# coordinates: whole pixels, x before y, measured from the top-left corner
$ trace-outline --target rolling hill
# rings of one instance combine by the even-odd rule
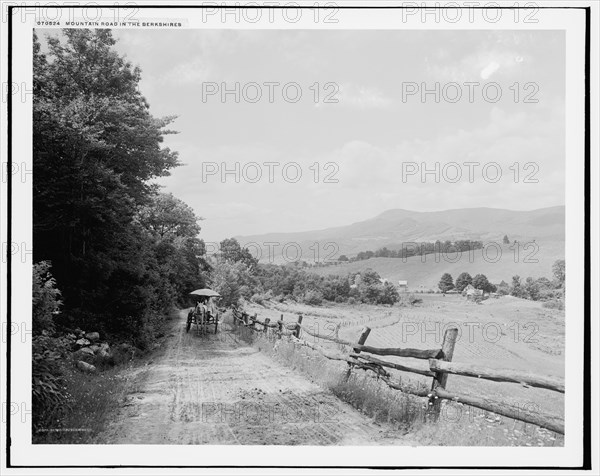
[[[310,263],[336,258],[343,254],[352,257],[360,251],[375,250],[384,246],[393,249],[399,249],[408,243],[467,239],[498,243],[501,247],[501,257],[495,257],[497,249],[490,247],[486,258],[481,250],[460,257],[428,255],[424,258],[412,257],[405,260],[397,258],[377,258],[333,266],[311,269],[318,274],[343,274],[359,271],[369,267],[377,271],[383,277],[393,281],[408,280],[410,289],[427,288],[435,289],[442,273],[449,272],[454,278],[461,272],[466,271],[472,274],[485,273],[492,282],[509,281],[515,273],[523,277],[551,276],[551,267],[554,260],[564,258],[565,224],[565,210],[564,205],[528,211],[516,211],[492,208],[473,208],[426,212],[420,212],[401,209],[388,210],[373,218],[346,226],[295,233],[272,233],[261,235],[236,237],[242,246],[248,246],[255,256],[260,248],[260,262],[285,263],[302,259]],[[505,245],[501,245],[504,235],[519,242],[519,253]],[[535,245],[523,246],[535,240]],[[285,247],[286,255],[281,254]]]

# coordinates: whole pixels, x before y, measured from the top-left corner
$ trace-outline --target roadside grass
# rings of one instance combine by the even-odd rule
[[[427,399],[418,397],[390,388],[370,372],[354,368],[347,379],[348,364],[329,360],[309,348],[297,344],[285,337],[280,339],[275,333],[260,333],[241,326],[232,326],[233,333],[241,340],[267,354],[277,361],[290,368],[298,371],[323,388],[328,389],[335,395],[378,423],[388,425],[391,431],[408,434],[423,445],[444,446],[564,446],[564,436],[551,431],[475,408],[443,400],[440,417],[436,419],[427,411]],[[422,383],[404,378],[401,383],[423,387]]]
[[[135,360],[133,352],[115,347],[109,359],[94,358],[91,362],[98,370],[92,373],[84,373],[76,368],[75,361],[67,360],[62,366],[62,379],[64,383],[64,389],[68,397],[66,404],[49,409],[44,419],[46,426],[33,433],[32,444],[93,444],[98,434],[104,430],[117,409],[127,402],[127,396],[140,391],[147,371],[145,366],[153,353],[167,337],[169,327],[177,312],[176,311],[165,317],[163,325],[159,331],[159,337],[152,349],[142,351],[129,345],[127,349],[135,349]]]
[[[52,422],[49,426],[33,434],[33,444],[81,444],[92,443],[94,439],[106,426],[114,410],[124,403],[126,396],[139,388],[142,378],[142,373],[136,374],[134,378],[122,377],[124,366],[116,366],[105,371],[89,374],[80,372],[74,366],[66,365],[63,371],[66,389],[70,399],[64,408],[54,408],[47,421]]]
[[[407,430],[425,421],[424,400],[392,389],[382,382],[362,370],[352,370],[347,378],[348,365],[340,361],[330,361],[319,354],[284,337],[280,339],[275,333],[258,333],[242,326],[231,327],[238,338],[262,351],[293,370],[297,370],[321,387],[329,390],[335,395],[378,423],[387,423],[397,430]]]

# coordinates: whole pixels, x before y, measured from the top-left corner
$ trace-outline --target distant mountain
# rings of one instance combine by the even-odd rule
[[[302,259],[313,263],[318,242],[319,258],[335,258],[342,254],[350,257],[360,251],[375,250],[385,246],[392,249],[399,249],[403,243],[416,242],[427,242],[464,239],[501,242],[505,234],[512,241],[535,241],[541,245],[545,243],[564,244],[565,236],[565,206],[558,206],[529,211],[519,211],[491,208],[472,208],[448,210],[432,212],[421,212],[398,209],[388,210],[370,219],[345,226],[311,231],[292,233],[271,233],[260,235],[236,237],[243,246],[252,243],[262,246],[262,262],[268,261],[267,243],[279,243],[278,247],[271,245],[274,252],[271,258],[274,262],[283,262],[281,251],[284,245],[289,243],[287,257],[293,260],[297,248],[301,249]]]

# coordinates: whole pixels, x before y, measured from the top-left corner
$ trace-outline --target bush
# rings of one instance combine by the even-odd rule
[[[424,301],[420,298],[416,297],[413,293],[409,293],[409,294],[404,295],[402,299],[402,304],[405,305],[415,306],[423,302]]]
[[[33,423],[34,432],[42,428],[53,426],[57,418],[65,413],[68,407],[69,395],[65,390],[65,381],[63,377],[63,370],[61,366],[65,360],[75,341],[75,337],[52,338],[44,331],[42,335],[33,336],[32,345],[32,389]]]
[[[262,305],[267,301],[271,301],[269,300],[273,299],[273,294],[271,290],[270,290],[265,293],[257,293],[253,294],[250,300],[260,305]]]
[[[56,282],[50,273],[51,263],[47,261],[42,261],[33,265],[32,294],[32,311],[33,333],[39,335],[44,331],[48,331],[53,332],[55,327],[53,318],[57,314],[62,303],[60,299],[61,295],[60,291],[56,287]]]
[[[554,299],[544,302],[542,305],[542,307],[550,309],[565,310],[564,301],[559,299]]]
[[[323,295],[322,293],[318,291],[310,290],[305,293],[303,298],[303,302],[309,305],[311,305],[318,306],[322,304],[323,300]]]

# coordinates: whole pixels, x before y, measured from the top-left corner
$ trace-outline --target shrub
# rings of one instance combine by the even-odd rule
[[[273,294],[271,290],[270,290],[265,293],[256,293],[252,295],[251,300],[252,301],[260,305],[262,305],[267,301],[273,299]]]
[[[307,291],[304,295],[303,302],[310,305],[314,305],[317,306],[322,304],[323,300],[323,295],[322,293],[318,291],[310,290],[311,291]]]
[[[67,409],[69,396],[65,389],[65,382],[61,365],[65,361],[70,350],[75,341],[75,337],[52,338],[44,331],[42,335],[33,336],[32,345],[32,394],[33,416],[33,431],[48,427],[56,421],[57,417],[62,415]]]
[[[62,303],[60,299],[61,295],[60,291],[56,287],[56,282],[50,272],[51,264],[47,261],[42,261],[33,265],[32,294],[32,311],[33,333],[39,335],[46,330],[52,332],[54,331],[54,322],[53,318],[57,314]]]
[[[550,309],[565,310],[564,301],[559,299],[554,299],[544,302],[542,305],[542,307]]]

